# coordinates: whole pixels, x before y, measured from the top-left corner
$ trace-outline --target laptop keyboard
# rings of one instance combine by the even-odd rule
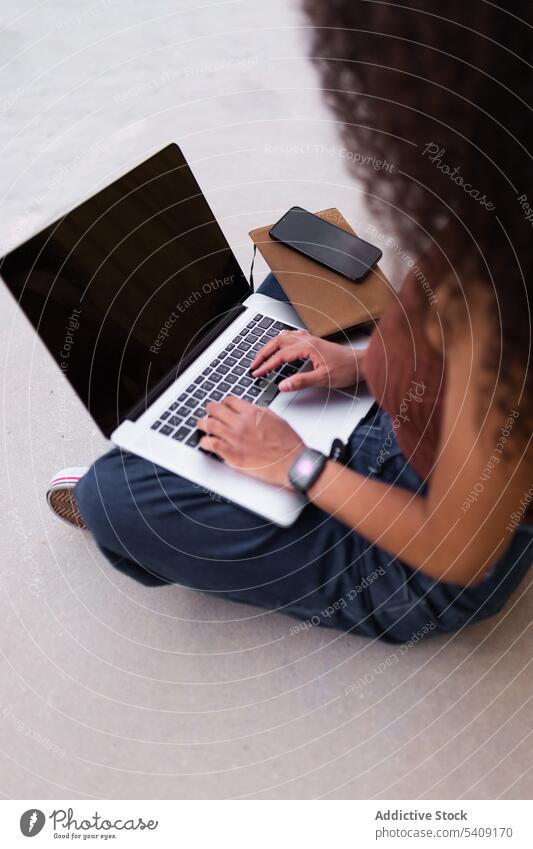
[[[294,330],[294,327],[258,313],[248,323],[172,404],[167,408],[151,426],[152,430],[195,448],[204,434],[196,428],[197,421],[205,415],[205,405],[211,401],[221,401],[226,395],[234,395],[262,407],[269,406],[278,394],[278,384],[284,379],[299,371],[304,364],[303,360],[284,365],[260,378],[254,379],[249,372],[251,363],[261,348],[283,330]]]

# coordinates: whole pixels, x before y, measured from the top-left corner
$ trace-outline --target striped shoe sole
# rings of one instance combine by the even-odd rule
[[[48,502],[51,508],[60,518],[74,526],[81,529],[88,529],[78,509],[72,488],[59,488],[51,491],[48,495]]]

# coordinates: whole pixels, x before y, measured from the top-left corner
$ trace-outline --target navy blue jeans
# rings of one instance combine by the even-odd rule
[[[97,461],[77,485],[76,496],[82,514],[101,550],[113,565],[148,585],[175,583],[226,598],[289,614],[303,621],[295,629],[322,625],[393,642],[404,642],[459,629],[498,612],[528,570],[533,554],[533,530],[530,526],[515,533],[503,558],[479,586],[467,590],[457,585],[435,581],[410,567],[310,503],[291,527],[282,528],[140,457],[115,448]],[[396,442],[390,417],[376,405],[350,437],[349,465],[358,472],[424,495],[425,484],[407,463]],[[259,290],[274,297],[285,297],[271,274]]]

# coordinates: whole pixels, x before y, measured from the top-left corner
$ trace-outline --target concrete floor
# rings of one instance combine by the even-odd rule
[[[429,641],[405,651],[316,628],[291,635],[292,620],[175,588],[146,589],[111,570],[88,536],[57,524],[45,509],[43,493],[50,475],[64,464],[88,464],[107,446],[5,293],[0,289],[0,341],[3,354],[1,443],[3,462],[0,606],[0,793],[11,798],[493,798],[529,798],[532,786],[531,638],[533,592],[524,584],[502,617],[453,638]],[[274,219],[291,204],[314,208],[338,205],[364,235],[359,191],[317,89],[317,76],[305,57],[305,34],[296,4],[285,0],[192,3],[188,0],[90,0],[74,5],[62,0],[32,6],[29,0],[0,0],[0,149],[0,247],[3,251],[129,166],[172,139],[181,143],[246,271],[251,257],[248,229]],[[389,264],[388,270],[397,282],[403,269]]]

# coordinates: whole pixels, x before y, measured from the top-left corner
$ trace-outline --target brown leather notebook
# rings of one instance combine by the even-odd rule
[[[270,224],[250,231],[249,235],[280,283],[305,326],[313,334],[324,337],[373,321],[383,313],[393,295],[392,287],[378,266],[374,267],[361,282],[355,283],[269,237]],[[355,232],[336,207],[317,212],[317,215],[349,232]]]

